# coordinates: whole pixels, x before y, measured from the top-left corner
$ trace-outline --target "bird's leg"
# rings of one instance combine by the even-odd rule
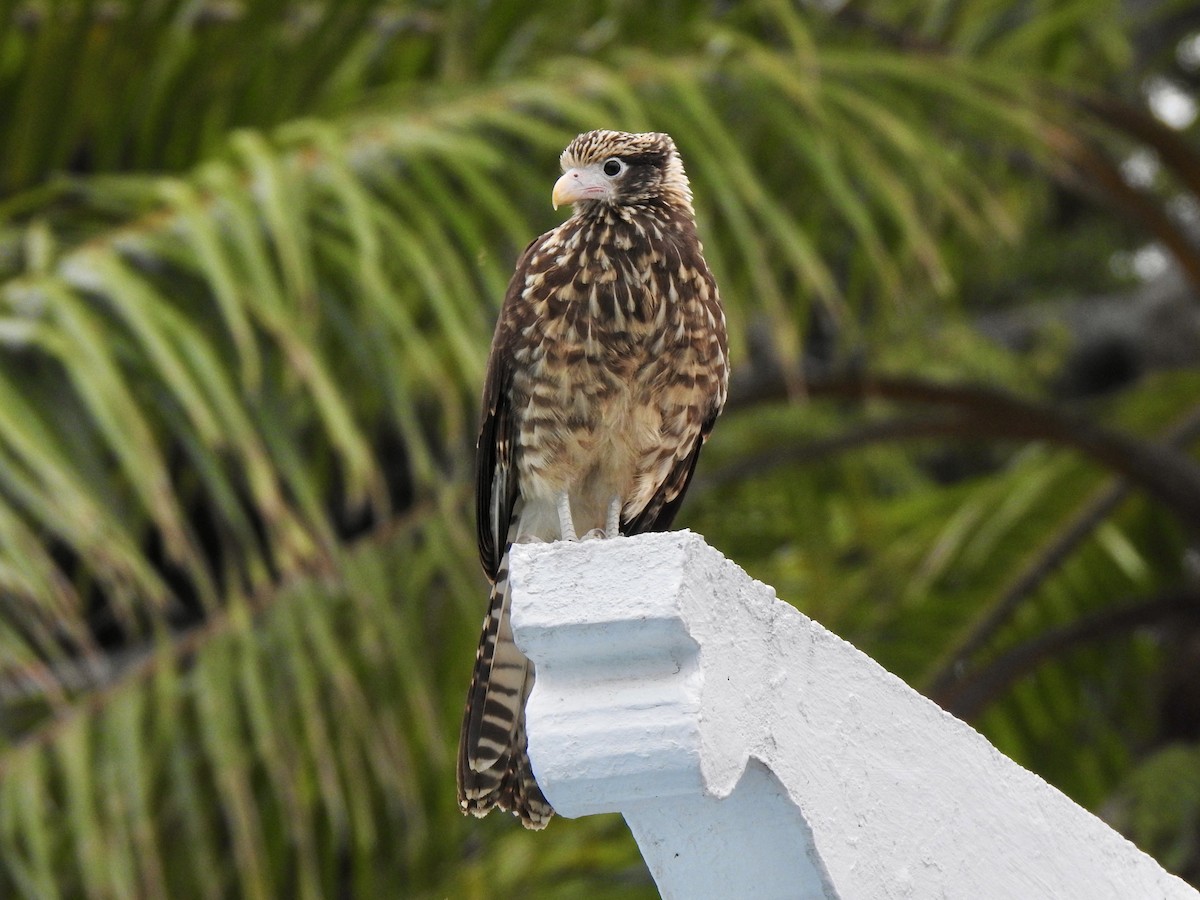
[[[606,524],[604,528],[596,528],[589,531],[582,536],[581,540],[587,540],[617,537],[620,533],[620,515],[623,505],[619,496],[614,496],[609,505],[606,518]]]
[[[620,515],[623,505],[620,495],[613,497],[609,505],[605,529],[605,536],[611,538],[619,536],[620,522]]]
[[[564,489],[559,495],[557,502],[557,510],[562,541],[576,541],[577,537],[572,518],[568,492]]]

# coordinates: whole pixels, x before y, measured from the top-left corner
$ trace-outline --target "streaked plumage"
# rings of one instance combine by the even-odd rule
[[[488,364],[477,453],[476,484],[479,549],[483,566],[493,585],[460,737],[458,772],[459,803],[464,811],[483,816],[494,807],[514,812],[528,828],[543,828],[553,812],[535,782],[526,753],[524,703],[533,683],[533,666],[513,644],[508,622],[508,547],[513,541],[552,540],[664,530],[670,526],[727,392],[727,351],[723,310],[696,233],[689,183],[669,135],[596,131],[577,136],[561,155],[563,174],[554,188],[554,204],[573,203],[575,213],[561,225],[533,241],[520,257],[500,314]]]

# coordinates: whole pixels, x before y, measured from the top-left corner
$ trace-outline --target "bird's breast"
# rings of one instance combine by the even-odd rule
[[[644,480],[656,484],[679,448],[689,449],[724,383],[723,342],[709,340],[715,326],[716,291],[696,241],[682,242],[655,222],[627,222],[566,231],[535,255],[528,267],[520,303],[520,323],[511,346],[512,406],[516,414],[522,493],[550,495],[565,486],[586,484],[607,502],[613,491],[625,496]]]

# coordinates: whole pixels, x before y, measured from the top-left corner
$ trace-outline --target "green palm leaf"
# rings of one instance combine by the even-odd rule
[[[468,504],[478,385],[494,314],[520,247],[555,221],[547,201],[558,152],[575,132],[594,127],[670,130],[689,164],[707,251],[726,298],[738,371],[730,410],[717,431],[685,516],[730,556],[917,685],[963,668],[988,692],[976,719],[1002,748],[1094,807],[1128,784],[1153,696],[1140,689],[1169,663],[1167,650],[1123,631],[1101,653],[1079,635],[1115,605],[1179,585],[1184,530],[1156,498],[1133,492],[1103,503],[1112,474],[1070,449],[1002,435],[947,484],[932,461],[957,421],[880,400],[805,401],[819,321],[831,334],[820,365],[837,372],[867,359],[872,369],[1037,394],[1063,353],[1052,341],[1037,365],[978,336],[979,300],[1037,273],[1035,247],[1063,235],[1043,215],[1082,165],[1065,133],[1102,148],[1090,163],[1116,171],[1115,121],[1073,98],[1118,82],[1131,50],[1106,1],[1019,7],[988,2],[849,4],[833,15],[778,3],[577,4],[568,11],[525,2],[409,4],[166,3],[0,4],[0,158],[0,662],[0,894],[23,896],[652,896],[652,888],[625,828],[614,818],[557,823],[543,836],[461,818],[453,801],[452,748],[483,599]],[[1154,441],[1194,407],[1195,380],[1183,373],[1146,382],[1086,414],[1135,439]]]

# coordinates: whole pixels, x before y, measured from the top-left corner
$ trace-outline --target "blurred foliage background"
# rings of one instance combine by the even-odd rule
[[[652,897],[654,888],[619,817],[564,821],[531,835],[507,818],[465,821],[455,807],[452,755],[486,594],[475,556],[470,490],[477,399],[491,327],[517,252],[560,218],[548,205],[559,151],[576,132],[598,127],[671,132],[694,180],[702,235],[729,312],[734,388],[679,521],[943,705],[1195,884],[1200,884],[1200,246],[1200,9],[1190,0],[1039,0],[644,2],[184,0],[0,0],[0,897]]]

